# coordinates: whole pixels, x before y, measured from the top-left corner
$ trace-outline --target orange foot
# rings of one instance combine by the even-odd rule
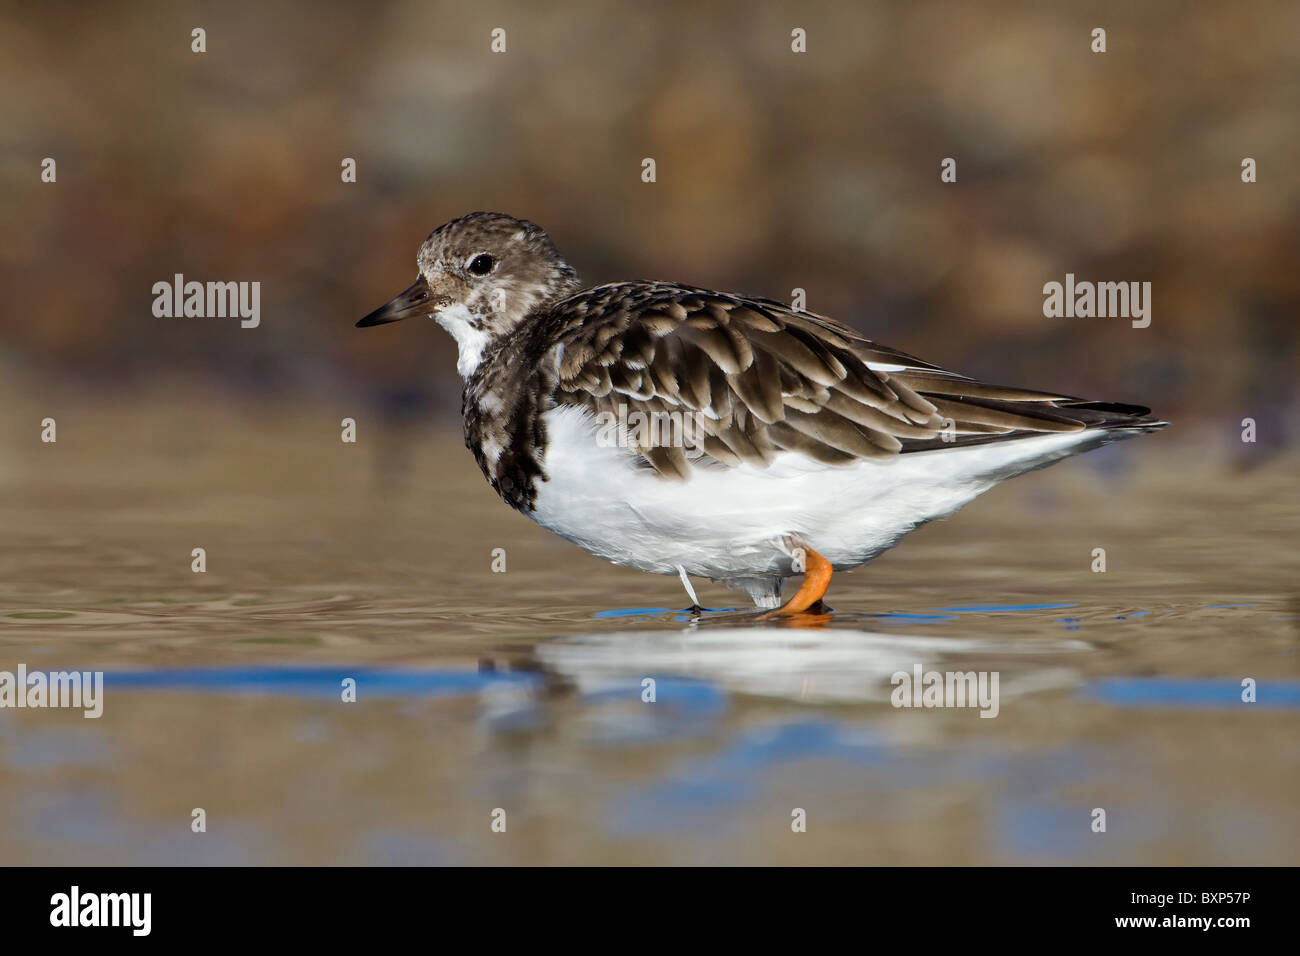
[[[832,575],[832,564],[823,556],[811,548],[802,545],[805,578],[799,590],[783,606],[770,613],[774,616],[785,616],[801,614],[818,605],[828,588]]]

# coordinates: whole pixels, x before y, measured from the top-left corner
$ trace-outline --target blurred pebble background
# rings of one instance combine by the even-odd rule
[[[362,332],[352,322],[412,281],[417,244],[441,221],[474,209],[496,209],[540,222],[589,283],[647,276],[789,299],[795,286],[807,290],[807,308],[841,318],[880,340],[979,378],[1149,404],[1173,419],[1281,418],[1294,408],[1300,322],[1300,5],[1274,2],[996,3],[677,3],[651,4],[489,2],[4,4],[0,46],[0,175],[6,228],[0,231],[0,389],[30,395],[56,386],[129,396],[163,383],[308,402],[325,393],[363,400],[392,414],[439,414],[452,425],[458,409],[453,343],[432,324]],[[155,319],[151,286],[180,272],[188,279],[262,282],[261,328],[244,331],[235,319]],[[1153,324],[1133,330],[1124,319],[1045,319],[1042,286],[1070,272],[1084,280],[1153,282]],[[958,183],[940,183],[942,158],[957,159]],[[57,159],[57,184],[40,182],[42,158]],[[1107,53],[1090,52],[1092,28],[1107,29]],[[357,160],[358,182],[339,181],[343,157]],[[1242,184],[1241,160],[1257,160],[1259,182]],[[191,53],[192,28],[206,29],[207,53]],[[642,158],[656,159],[657,183],[641,182]],[[807,30],[807,53],[791,52],[793,28]],[[491,52],[491,30],[506,29],[506,53]]]

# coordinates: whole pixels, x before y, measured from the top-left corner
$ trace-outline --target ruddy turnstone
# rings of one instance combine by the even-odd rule
[[[416,283],[356,324],[363,328],[427,314],[458,342],[465,441],[492,487],[508,504],[567,540],[613,563],[681,577],[695,607],[699,606],[688,576],[704,576],[745,590],[759,607],[790,615],[818,606],[834,570],[855,568],[884,552],[915,527],[951,513],[1003,480],[1102,444],[1162,427],[1146,408],[981,383],[876,343],[835,320],[774,301],[660,281],[618,282],[586,288],[540,226],[502,214],[475,212],[441,225],[421,244]],[[781,605],[782,583],[798,572],[805,576],[798,593]]]

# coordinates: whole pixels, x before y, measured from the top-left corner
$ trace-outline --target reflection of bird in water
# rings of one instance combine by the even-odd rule
[[[1003,671],[1002,693],[1020,694],[1073,685],[1078,679],[1068,656],[1092,646],[1079,640],[995,640],[892,634],[837,627],[818,630],[765,627],[692,626],[678,631],[618,631],[561,638],[536,644],[530,651],[547,672],[570,682],[579,692],[596,693],[609,686],[638,682],[647,676],[696,680],[735,692],[805,701],[888,701],[896,674],[913,671],[919,661],[927,670],[940,667],[958,672],[986,670]]]
[[[1142,408],[980,383],[878,344],[832,319],[791,309],[777,302],[663,282],[622,282],[586,289],[539,226],[501,214],[474,213],[442,225],[425,240],[417,257],[420,275],[411,287],[357,323],[366,327],[428,314],[458,341],[466,442],[488,480],[506,502],[559,535],[616,564],[680,576],[697,607],[689,575],[705,576],[745,590],[760,608],[777,608],[784,579],[803,572],[802,588],[776,612],[786,615],[819,609],[833,570],[853,568],[879,555],[920,524],[951,513],[1002,480],[1100,445],[1162,427]]]

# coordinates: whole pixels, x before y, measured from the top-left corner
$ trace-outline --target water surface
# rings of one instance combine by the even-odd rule
[[[20,441],[0,469],[0,668],[104,670],[105,712],[98,721],[60,710],[0,710],[0,863],[38,863],[837,863],[1295,863],[1300,842],[1300,671],[1294,549],[1299,529],[1295,458],[1279,458],[1242,472],[1211,437],[1136,441],[1015,480],[833,585],[834,616],[787,625],[745,618],[740,595],[697,581],[709,612],[692,618],[677,580],[611,567],[542,532],[494,498],[454,435],[363,421],[361,445],[342,445],[333,426],[347,409],[267,420],[264,412],[225,407],[85,416],[52,447]],[[926,670],[999,673],[999,713],[891,707],[891,675],[919,664]],[[190,571],[194,547],[206,548],[207,573]],[[207,833],[191,833],[192,809],[206,810]],[[1106,809],[1107,832],[1092,832],[1093,809]],[[806,811],[807,833],[791,832],[794,809]],[[1241,701],[1244,679],[1255,681],[1255,703]],[[496,809],[505,810],[506,833],[490,829]],[[340,699],[347,679],[356,681],[356,702]],[[1105,549],[1106,572],[1093,571],[1096,548]]]

